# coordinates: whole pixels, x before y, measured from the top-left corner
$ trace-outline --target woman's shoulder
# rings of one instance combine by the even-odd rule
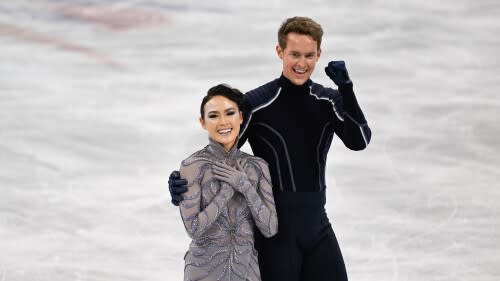
[[[191,183],[192,181],[196,182],[200,180],[204,176],[210,165],[210,160],[206,152],[206,148],[204,148],[195,152],[185,159],[181,161],[181,165],[179,169],[182,178],[186,179]]]
[[[268,163],[263,159],[259,157],[248,154],[245,153],[243,157],[243,169],[249,178],[251,182],[257,182],[261,180],[259,179],[266,178],[267,178],[269,173]]]
[[[181,161],[181,168],[183,167],[196,166],[200,166],[202,165],[210,162],[210,157],[207,151],[206,147],[204,148],[199,150],[193,153],[188,157]]]
[[[241,154],[240,158],[244,160],[244,163],[249,164],[254,164],[254,166],[263,167],[267,167],[268,165],[268,163],[263,159],[259,157],[243,152],[241,152]]]

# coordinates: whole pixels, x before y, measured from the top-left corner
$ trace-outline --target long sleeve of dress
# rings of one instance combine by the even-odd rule
[[[246,163],[252,167],[246,169],[249,179],[244,185],[249,185],[243,194],[247,202],[253,218],[257,227],[265,237],[270,237],[276,234],[278,230],[278,223],[270,176],[270,174],[267,163],[261,160],[253,160]]]
[[[201,199],[202,180],[207,167],[208,166],[201,166],[194,163],[187,166],[182,165],[180,169],[181,177],[186,179],[188,182],[188,191],[183,194],[184,199],[180,204],[180,210],[182,219],[186,230],[189,236],[193,239],[197,239],[202,238],[205,233],[217,219],[221,213],[226,207],[227,203],[234,193],[234,191],[232,187],[226,184],[221,184],[218,192],[209,204],[204,208],[202,208]],[[211,180],[208,184],[214,184]]]

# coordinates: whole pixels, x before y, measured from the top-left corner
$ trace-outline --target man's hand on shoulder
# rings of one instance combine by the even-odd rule
[[[349,77],[347,69],[344,61],[330,61],[325,69],[326,74],[327,74],[332,81],[339,87],[345,85],[352,83],[352,82]]]
[[[168,184],[169,182],[169,191],[171,195],[172,200],[171,201],[173,205],[178,206],[180,202],[184,199],[182,195],[184,193],[188,190],[186,186],[187,185],[187,181],[186,180],[181,178],[180,176],[180,172],[178,171],[174,171],[170,174]]]

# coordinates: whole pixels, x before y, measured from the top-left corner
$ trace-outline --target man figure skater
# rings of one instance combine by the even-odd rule
[[[262,281],[286,281],[347,280],[346,270],[339,246],[325,210],[325,173],[326,157],[334,134],[338,136],[350,150],[363,150],[371,140],[371,131],[354,95],[353,86],[344,63],[340,61],[331,61],[324,71],[337,86],[338,90],[327,88],[309,79],[321,54],[321,41],[323,33],[321,26],[311,19],[304,17],[293,17],[284,21],[278,32],[278,43],[276,51],[283,64],[282,76],[247,93],[246,92],[243,106],[244,118],[240,134],[239,147],[248,139],[254,154],[268,162],[272,177],[273,191],[278,217],[278,233],[274,237],[266,238],[255,232],[255,246],[258,252]],[[170,177],[169,184],[173,204],[177,205],[186,189],[183,181],[174,170]]]

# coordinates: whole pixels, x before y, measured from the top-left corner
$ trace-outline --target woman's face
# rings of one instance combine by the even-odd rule
[[[235,102],[223,96],[213,96],[204,106],[204,118],[200,118],[200,122],[203,128],[207,130],[210,138],[223,145],[226,151],[229,151],[235,143],[240,131],[240,126],[243,121],[242,113]]]

